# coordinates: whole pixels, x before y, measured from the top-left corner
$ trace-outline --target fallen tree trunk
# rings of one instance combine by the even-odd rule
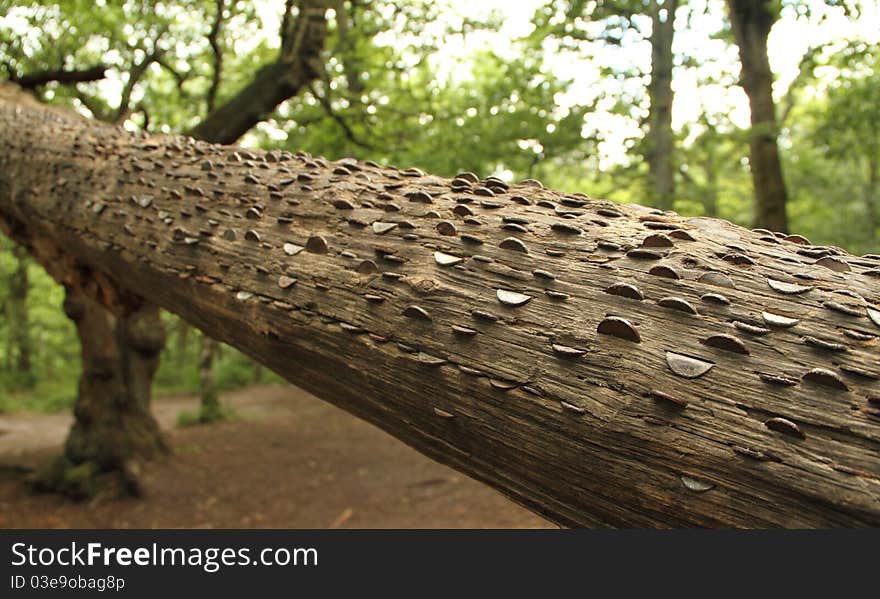
[[[880,393],[878,283],[880,257],[853,257],[836,248],[810,246],[803,238],[743,229],[716,219],[694,219],[554,192],[531,180],[514,185],[464,174],[451,181],[420,172],[349,160],[330,162],[303,154],[253,152],[170,137],[137,136],[35,103],[9,90],[0,93],[0,221],[5,232],[26,245],[53,275],[116,310],[122,288],[178,314],[219,340],[233,345],[298,385],[387,431],[437,460],[485,482],[561,525],[614,526],[855,526],[880,524]]]

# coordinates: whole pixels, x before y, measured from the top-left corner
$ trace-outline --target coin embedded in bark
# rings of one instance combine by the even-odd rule
[[[656,251],[639,248],[629,250],[625,255],[630,258],[646,260],[658,260],[663,258],[664,254]]]
[[[470,336],[477,335],[478,331],[470,328],[458,325],[452,325],[452,329],[456,334],[466,336]]]
[[[514,251],[518,251],[524,253],[529,253],[524,243],[518,239],[513,237],[508,237],[500,242],[499,246],[500,248]]]
[[[403,311],[403,315],[412,318],[430,321],[432,317],[424,309],[418,306],[413,305],[408,307]]]
[[[586,409],[582,407],[563,400],[559,402],[563,410],[576,414],[586,414]]]
[[[551,225],[551,229],[556,232],[566,234],[579,235],[582,233],[582,229],[576,226],[563,223],[554,223]]]
[[[663,247],[665,248],[674,247],[674,244],[669,237],[661,233],[650,235],[644,239],[642,245],[645,247]]]
[[[821,349],[831,351],[846,351],[847,347],[843,344],[827,341],[811,336],[805,336],[803,339],[805,344]]]
[[[836,272],[848,272],[852,269],[847,262],[841,259],[832,257],[825,257],[816,261],[814,264],[825,267]]]
[[[464,260],[460,257],[448,254],[439,251],[435,251],[433,255],[436,263],[441,266],[449,266],[457,264]]]
[[[736,288],[730,277],[722,273],[712,271],[704,274],[697,279],[698,282],[729,288]]]
[[[682,298],[669,296],[669,297],[662,298],[656,302],[660,306],[692,314],[698,314],[696,308],[691,304]]]
[[[372,223],[372,230],[377,234],[381,235],[390,231],[397,227],[397,223],[380,222],[376,222]]]
[[[346,199],[337,199],[333,201],[333,206],[338,209],[345,210],[350,210],[354,209],[354,205],[350,201]]]
[[[436,225],[436,229],[441,235],[448,236],[453,236],[457,234],[457,229],[455,225],[451,222],[447,221],[441,221]]]
[[[236,299],[240,301],[245,301],[253,297],[253,293],[245,291],[239,291],[236,295]]]
[[[787,235],[783,238],[787,241],[801,245],[810,245],[810,241],[806,238],[800,235]]]
[[[683,408],[687,407],[688,403],[686,400],[680,398],[658,390],[651,390],[648,394],[656,400],[667,403],[671,406],[678,408]]]
[[[433,201],[430,195],[423,191],[419,190],[417,191],[409,192],[404,195],[412,202],[431,204]]]
[[[770,429],[788,435],[797,437],[801,439],[806,439],[806,436],[796,423],[784,418],[778,417],[774,417],[764,422],[765,426]]]
[[[715,303],[722,305],[728,305],[732,302],[725,296],[721,294],[712,293],[708,293],[701,296],[701,300],[705,302]]]
[[[608,316],[597,326],[597,332],[601,334],[605,334],[613,336],[637,343],[641,341],[640,335],[635,327],[629,320],[620,317]]]
[[[714,365],[713,363],[683,355],[675,352],[666,351],[666,361],[670,369],[676,374],[685,378],[697,378],[707,373]]]
[[[431,355],[427,353],[423,352],[419,352],[416,357],[419,362],[426,365],[436,367],[444,364],[448,361],[446,359]]]
[[[691,241],[696,241],[696,238],[692,234],[684,230],[678,229],[670,232],[669,235],[674,238],[682,240]]]
[[[876,326],[880,327],[880,310],[871,307],[867,307],[867,313],[870,319]]]
[[[578,357],[583,356],[587,351],[568,346],[554,343],[552,346],[553,351],[557,354],[564,357]]]
[[[133,199],[136,204],[142,208],[148,208],[152,204],[153,198],[147,194],[142,196],[133,196],[132,200]]]
[[[472,317],[480,320],[484,320],[494,322],[499,320],[498,316],[489,312],[480,310],[472,310],[471,313]]]
[[[822,368],[815,368],[803,375],[802,380],[808,381],[828,387],[847,391],[850,389],[843,380],[834,372],[830,370]]]
[[[259,233],[254,230],[247,230],[244,236],[246,240],[256,242],[260,242],[261,240]]]
[[[515,307],[523,305],[532,299],[531,296],[508,290],[498,289],[496,292],[497,299],[503,304]]]
[[[552,299],[559,300],[565,300],[569,298],[569,295],[566,293],[553,290],[549,289],[545,289],[545,294]]]
[[[520,384],[514,381],[507,381],[498,379],[490,378],[489,382],[492,387],[504,391],[508,391],[516,388],[520,386]]]
[[[644,296],[638,288],[632,285],[620,283],[621,284],[615,284],[605,289],[606,294],[607,293],[641,301],[644,300]]]
[[[760,372],[758,373],[761,380],[769,384],[785,386],[793,386],[797,385],[798,381],[797,379],[784,375],[767,373]]]
[[[710,482],[685,475],[681,475],[680,479],[683,485],[688,489],[695,492],[705,492],[714,488],[714,484]]]
[[[705,345],[732,352],[747,355],[750,353],[748,349],[742,341],[733,335],[725,334],[720,334],[711,336],[703,341]]]
[[[293,286],[297,281],[297,279],[289,276],[281,275],[278,280],[278,286],[282,289],[287,289]]]
[[[756,263],[753,259],[749,257],[744,254],[735,252],[731,252],[722,256],[722,259],[726,261],[740,266],[745,265],[755,265]]]
[[[664,265],[656,265],[649,270],[648,274],[655,276],[677,280],[681,278],[679,274],[676,270],[671,267]]]
[[[814,288],[811,286],[806,286],[785,282],[770,278],[768,278],[767,282],[770,288],[782,294],[793,295],[808,292]]]
[[[479,186],[474,188],[473,194],[485,197],[494,197],[495,193],[487,187]]]
[[[800,322],[800,320],[796,318],[792,318],[769,312],[764,311],[762,314],[763,319],[768,325],[783,328],[789,328],[794,326]]]
[[[283,250],[287,255],[294,256],[301,252],[305,248],[296,244],[290,243],[284,243],[283,246]]]
[[[747,323],[739,321],[734,321],[733,323],[734,327],[740,330],[753,335],[765,335],[770,333],[771,329],[754,325]]]
[[[322,254],[328,252],[328,246],[327,242],[325,238],[320,236],[313,236],[308,239],[306,246],[306,250],[313,253],[318,253]]]
[[[840,303],[831,300],[823,302],[823,306],[828,309],[850,316],[861,317],[862,315],[861,306],[856,306]]]

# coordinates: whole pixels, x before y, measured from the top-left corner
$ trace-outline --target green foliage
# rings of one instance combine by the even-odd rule
[[[811,98],[794,109],[788,134],[789,141],[786,153],[786,167],[796,200],[793,205],[796,227],[810,235],[812,241],[843,246],[854,252],[879,253],[880,199],[880,45],[854,43],[829,56],[816,67],[817,71],[825,70],[834,77],[811,79]]]

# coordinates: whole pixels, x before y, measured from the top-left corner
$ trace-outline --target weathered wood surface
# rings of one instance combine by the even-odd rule
[[[107,279],[178,314],[218,339],[235,346],[295,383],[383,429],[432,457],[480,479],[563,526],[855,526],[880,524],[880,365],[878,358],[880,257],[854,257],[837,248],[812,246],[802,238],[748,230],[717,220],[691,218],[551,191],[532,181],[511,185],[466,174],[452,180],[351,159],[332,162],[302,154],[250,151],[175,138],[137,136],[38,105],[6,90],[0,100],[0,219],[6,232],[26,245],[55,276],[112,306],[119,304]]]

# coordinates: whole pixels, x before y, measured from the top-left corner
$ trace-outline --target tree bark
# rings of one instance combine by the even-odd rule
[[[30,260],[27,252],[24,248],[16,245],[12,251],[16,264],[15,269],[10,275],[8,281],[8,295],[6,305],[8,331],[9,335],[9,346],[12,356],[10,365],[15,376],[15,387],[30,388],[34,386],[35,380],[32,364],[32,348],[30,332],[29,313],[27,302],[29,289],[28,268]]]
[[[7,94],[0,105],[0,221],[4,231],[27,245],[52,274],[63,279],[78,271],[58,265],[73,260],[87,273],[85,290],[114,310],[125,304],[115,290],[126,289],[174,312],[304,388],[385,430],[424,453],[504,492],[520,503],[565,526],[880,526],[880,424],[876,343],[880,332],[877,290],[880,258],[854,257],[836,248],[805,245],[804,238],[747,230],[715,219],[692,219],[555,192],[529,182],[510,185],[465,174],[456,181],[351,159],[332,163],[303,154],[253,152],[176,138],[136,136]]]
[[[770,30],[779,17],[778,6],[769,0],[728,0],[731,27],[739,50],[741,65],[740,83],[748,96],[751,110],[750,165],[755,196],[754,226],[781,232],[788,232],[787,203],[787,190],[783,176],[777,141],[778,131],[772,92],[773,76],[768,59],[767,44]]]
[[[68,288],[64,306],[65,314],[75,322],[81,343],[82,372],[74,412],[75,419],[65,444],[63,456],[45,469],[39,482],[42,487],[80,498],[89,496],[96,491],[98,478],[107,473],[122,474],[126,492],[138,493],[137,481],[131,466],[141,460],[149,459],[167,451],[158,424],[149,410],[151,381],[159,363],[159,354],[164,344],[164,334],[157,308],[148,304],[131,306],[126,316],[117,318],[108,310],[76,288]]]
[[[651,80],[648,86],[650,104],[648,138],[648,163],[651,176],[652,190],[652,204],[663,210],[672,210],[675,192],[675,168],[673,159],[674,147],[674,135],[672,127],[672,115],[673,93],[672,86],[674,19],[679,0],[651,0],[650,13],[652,21],[652,32],[650,40],[652,49],[651,72]]]

